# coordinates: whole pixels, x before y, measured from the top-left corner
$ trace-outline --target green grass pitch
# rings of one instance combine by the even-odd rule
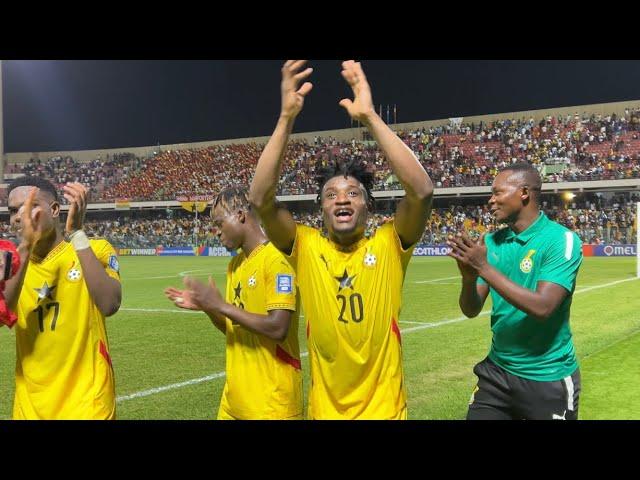
[[[224,382],[224,338],[203,314],[179,311],[161,293],[167,285],[181,285],[182,275],[190,274],[204,280],[209,273],[223,290],[227,258],[203,257],[120,257],[123,286],[123,300],[120,312],[106,321],[116,377],[118,419],[215,419]],[[487,354],[490,343],[489,315],[485,314],[473,319],[464,319],[458,307],[459,279],[455,262],[449,258],[414,257],[410,264],[404,287],[404,304],[400,320],[410,419],[461,419],[465,417],[468,400],[475,384],[472,367]],[[635,280],[636,258],[584,258],[573,303],[571,323],[582,372],[580,419],[640,419],[640,387],[637,368],[640,346],[639,281]],[[0,327],[0,419],[10,418],[13,399],[15,352],[13,331]],[[308,358],[303,356],[305,392],[309,385]],[[299,327],[301,350],[305,353],[304,327]]]

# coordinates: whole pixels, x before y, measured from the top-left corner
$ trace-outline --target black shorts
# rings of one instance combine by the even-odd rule
[[[502,419],[541,420],[576,420],[578,416],[578,403],[581,386],[580,373],[578,368],[569,376],[557,381],[544,382],[530,380],[510,374],[486,357],[485,359],[474,367],[474,372],[478,378],[478,383],[470,399],[467,420],[498,420]]]

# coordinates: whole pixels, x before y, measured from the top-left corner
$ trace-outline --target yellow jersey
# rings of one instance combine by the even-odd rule
[[[241,251],[229,264],[227,274],[226,301],[251,313],[266,315],[272,310],[290,310],[292,314],[286,339],[280,343],[246,329],[226,318],[226,381],[222,396],[218,418],[253,419],[283,419],[301,417],[303,413],[303,400],[298,328],[297,295],[293,270],[282,254],[268,241],[254,249],[248,257]]]
[[[20,295],[17,310],[18,320],[15,327],[16,341],[16,385],[13,409],[13,419],[115,419],[115,387],[104,317],[90,296],[77,255],[71,244],[63,241],[43,259],[31,256]],[[91,239],[90,246],[110,277],[120,281],[118,261],[114,248],[104,239]]]
[[[326,238],[316,229],[297,224],[296,237],[290,260],[298,277],[298,285],[307,323],[307,336],[311,368],[311,385],[308,416],[313,419],[387,419],[406,418],[406,391],[403,380],[401,340],[398,319],[400,313],[402,288],[407,266],[415,246],[404,250],[392,222],[379,227],[372,237],[363,239],[347,249]]]

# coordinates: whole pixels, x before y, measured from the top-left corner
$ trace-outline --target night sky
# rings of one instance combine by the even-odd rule
[[[168,61],[78,61],[29,61],[3,60],[4,143],[6,152],[100,149],[179,143],[270,135],[279,112],[280,60]],[[534,109],[640,99],[640,61],[560,60],[488,60],[361,60],[371,85],[375,104],[397,104],[398,122],[406,122]],[[337,102],[351,94],[340,74],[340,61],[311,61],[313,88],[297,121],[294,132],[348,128],[351,120]]]

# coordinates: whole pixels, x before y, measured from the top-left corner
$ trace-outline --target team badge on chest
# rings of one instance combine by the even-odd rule
[[[257,280],[255,274],[255,273],[250,277],[249,278],[247,283],[249,288],[255,288],[257,284]]]
[[[524,273],[528,273],[532,270],[534,263],[532,258],[530,257],[537,251],[535,250],[529,250],[529,251],[525,257],[521,260],[520,265],[520,270]]]
[[[72,281],[70,282],[75,282],[79,281],[82,277],[82,272],[79,266],[75,266],[75,262],[73,262],[70,269],[68,271],[66,275],[67,280]]]
[[[365,267],[374,268],[377,262],[377,257],[372,253],[368,253],[364,256],[364,260],[363,262]]]

